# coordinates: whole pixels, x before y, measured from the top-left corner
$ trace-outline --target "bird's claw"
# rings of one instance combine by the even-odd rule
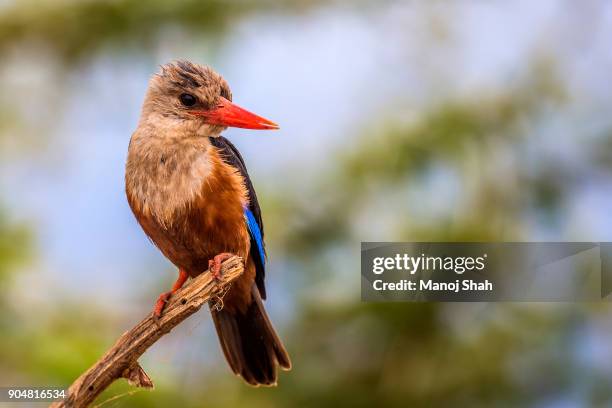
[[[221,278],[221,263],[233,256],[233,254],[229,253],[222,253],[217,255],[211,260],[209,260],[209,270],[213,278],[218,282]]]
[[[179,270],[179,275],[171,290],[167,292],[160,294],[155,304],[153,311],[153,317],[159,326],[159,320],[163,311],[165,307],[172,295],[180,289],[184,284],[188,278],[188,274],[183,270]]]
[[[172,291],[168,291],[170,292],[165,292],[159,295],[159,296],[155,304],[153,311],[153,315],[154,319],[159,320],[160,317],[166,304],[169,300],[172,294]]]

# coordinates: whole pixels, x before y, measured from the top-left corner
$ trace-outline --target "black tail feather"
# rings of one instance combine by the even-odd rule
[[[233,372],[243,377],[246,382],[252,385],[276,385],[277,377],[277,365],[286,370],[291,368],[290,358],[281,341],[278,337],[266,313],[257,287],[254,285],[252,291],[253,301],[244,314],[230,312],[224,309],[220,311],[211,310],[213,318],[223,352]]]

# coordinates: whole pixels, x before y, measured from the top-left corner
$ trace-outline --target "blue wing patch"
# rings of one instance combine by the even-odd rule
[[[259,225],[257,222],[255,217],[251,210],[245,207],[244,212],[245,219],[252,239],[257,244],[261,266],[264,266],[265,262],[265,255],[263,239]]]

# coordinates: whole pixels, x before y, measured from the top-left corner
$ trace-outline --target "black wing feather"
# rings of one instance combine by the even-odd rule
[[[212,145],[218,149],[224,162],[238,169],[244,180],[249,197],[249,209],[253,214],[260,228],[262,241],[264,238],[264,229],[261,212],[256,193],[249,175],[244,161],[237,148],[227,139],[221,136],[209,138]],[[257,245],[253,236],[251,234],[251,249],[250,254],[254,259],[256,267],[256,276],[255,281],[260,293],[262,299],[266,299],[265,282],[265,259],[261,259],[259,251],[255,249]],[[265,243],[264,245],[264,254],[265,252]]]

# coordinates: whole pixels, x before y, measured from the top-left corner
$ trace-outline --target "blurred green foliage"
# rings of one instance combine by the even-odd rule
[[[524,154],[533,142],[529,133],[551,108],[558,108],[568,97],[551,64],[537,63],[526,74],[522,83],[500,94],[478,94],[476,98],[450,101],[432,107],[413,123],[391,119],[382,123],[364,124],[368,129],[357,142],[338,155],[336,170],[327,175],[313,195],[322,198],[314,204],[299,199],[284,206],[284,216],[292,222],[285,239],[289,244],[287,250],[306,256],[311,256],[334,243],[360,242],[360,236],[354,229],[355,220],[367,219],[369,214],[377,214],[381,202],[380,197],[394,196],[399,192],[407,194],[436,170],[442,169],[452,174],[458,181],[458,190],[465,192],[442,214],[419,220],[409,216],[412,204],[408,202],[395,213],[393,208],[382,208],[381,213],[391,213],[395,224],[385,239],[417,241],[486,241],[527,239],[522,214],[530,210],[551,212],[562,200],[563,188],[570,190],[571,183],[559,183],[555,176],[562,169],[549,167],[547,162],[534,162],[533,158]],[[435,195],[414,198],[427,202],[441,200]],[[511,164],[500,170],[504,157],[511,157]]]
[[[287,1],[217,0],[181,0],[173,1],[155,0],[149,1],[127,0],[108,1],[19,1],[5,8],[0,14],[0,52],[22,42],[49,48],[67,62],[77,58],[91,55],[104,46],[117,47],[126,51],[133,47],[137,49],[150,49],[164,27],[177,27],[215,37],[221,36],[232,22],[236,21],[246,14],[268,10],[275,10],[285,12],[289,10],[301,10],[314,4],[314,0]]]
[[[7,281],[9,280],[11,272],[18,265],[26,260],[31,254],[31,236],[28,226],[11,223],[5,213],[4,209],[0,208],[0,291],[5,291],[7,288]]]

